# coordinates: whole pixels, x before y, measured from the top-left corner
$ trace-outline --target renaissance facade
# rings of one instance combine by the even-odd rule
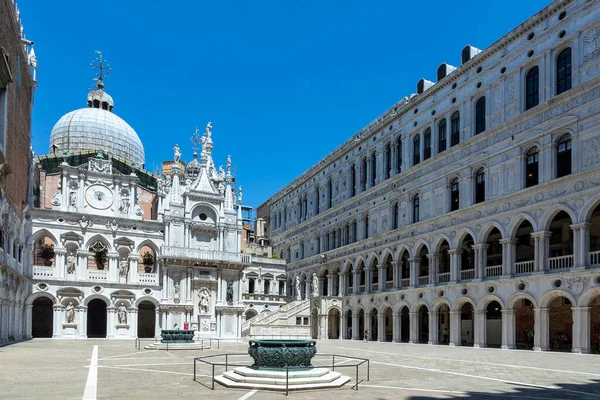
[[[259,209],[265,210],[273,250],[288,261],[288,299],[310,303],[312,336],[325,339],[362,339],[367,328],[371,340],[421,343],[584,352],[598,349],[600,332],[600,62],[600,3],[582,0],[557,0],[483,51],[470,46],[463,48],[460,68],[443,63],[438,69],[436,82],[420,79],[417,89],[265,202]]]

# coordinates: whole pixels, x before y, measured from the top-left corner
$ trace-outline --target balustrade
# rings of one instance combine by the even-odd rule
[[[461,270],[460,272],[461,280],[469,280],[474,279],[475,275],[475,270],[473,269],[467,269],[465,270]]]
[[[590,261],[590,265],[595,265],[600,264],[600,251],[594,251],[589,253]]]
[[[486,267],[486,276],[489,277],[501,276],[502,274],[502,265],[497,265],[499,266],[490,266]]]
[[[47,278],[54,277],[54,273],[55,269],[54,267],[40,266],[34,266],[33,269],[33,278]]]
[[[515,263],[515,273],[517,274],[521,274],[530,273],[534,271],[534,260],[530,260],[528,261],[524,261]]]
[[[401,279],[401,287],[406,287],[410,286],[410,278],[403,278],[405,279]]]
[[[419,286],[420,285],[424,285],[428,284],[428,276],[420,276],[418,279]]]
[[[438,274],[438,282],[441,283],[446,283],[450,281],[450,272],[445,272],[447,273],[442,273]]]
[[[88,270],[88,280],[105,281],[109,280],[108,279],[108,271],[106,270]]]
[[[565,269],[570,268],[573,266],[573,255],[568,255],[564,256],[552,257],[548,259],[548,264],[549,270]]]
[[[251,263],[251,254],[246,254],[200,249],[194,249],[182,247],[162,246],[161,249],[161,256],[164,257],[180,258],[211,261],[217,261],[241,263]]]
[[[138,273],[138,280],[140,284],[158,284],[158,278],[156,274],[154,273],[140,273],[142,272]]]

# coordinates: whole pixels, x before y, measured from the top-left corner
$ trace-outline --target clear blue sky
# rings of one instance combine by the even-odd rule
[[[256,207],[404,96],[414,92],[418,79],[424,78],[434,81],[437,68],[443,61],[459,67],[461,50],[467,44],[484,49],[548,4],[548,0],[371,1],[286,0],[206,1],[107,0],[101,1],[64,0],[60,1],[18,0],[27,38],[34,41],[39,67],[38,82],[33,113],[33,148],[37,155],[47,153],[50,131],[57,120],[65,113],[84,106],[94,73],[88,66],[95,56],[94,49],[102,50],[113,71],[105,81],[107,91],[115,99],[115,112],[136,130],[145,146],[147,169],[152,170],[166,159],[172,159],[172,147],[178,142],[186,161],[192,159],[190,137],[197,124],[202,129],[212,120],[215,164],[224,164],[229,153],[236,168],[238,182],[244,187],[244,203]]]

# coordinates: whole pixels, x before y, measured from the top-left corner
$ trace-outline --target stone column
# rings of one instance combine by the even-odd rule
[[[364,327],[369,330],[369,337],[365,339],[368,339],[366,340],[371,341],[373,337],[373,333],[371,327],[371,321],[372,317],[371,313],[365,313],[364,316]]]
[[[438,267],[439,260],[439,256],[435,254],[431,253],[433,254],[427,254],[428,262],[429,262],[428,281],[429,285],[433,285],[437,283],[438,273],[439,265]]]
[[[55,248],[55,277],[63,279],[66,275],[65,266],[65,255],[67,251],[65,248]]]
[[[449,249],[448,252],[450,259],[450,283],[455,283],[460,280],[459,271],[460,266],[459,265],[459,260],[460,254],[462,250],[460,249]],[[459,337],[460,340],[460,334]]]
[[[357,341],[360,337],[359,328],[359,314],[352,313],[352,339]]]
[[[449,344],[451,346],[461,346],[461,311],[450,311],[450,323],[449,329],[450,333]]]
[[[128,258],[129,264],[129,268],[127,282],[130,282],[135,283],[139,282],[138,275],[138,266],[139,254],[130,254]]]
[[[25,307],[25,339],[31,339],[32,337],[32,309],[33,305],[31,304],[26,304]]]
[[[394,312],[392,316],[393,316],[393,342],[400,342],[401,340],[401,314],[396,312]]]
[[[516,310],[505,310],[501,310],[502,316],[502,349],[515,349],[516,347],[515,327],[516,321]]]
[[[115,283],[115,282],[119,283],[120,279],[120,271],[118,267],[119,263],[119,254],[116,252],[108,252],[108,266],[104,267],[108,269],[107,276],[108,282]]]
[[[366,267],[365,270],[365,292],[369,292],[372,291],[372,268],[370,267]]]
[[[108,307],[107,308],[107,338],[114,338],[115,334],[116,317],[116,311],[115,307],[111,306],[110,306]]]
[[[549,350],[549,308],[534,308],[534,344],[533,351],[545,351]]]
[[[339,320],[338,324],[339,328],[339,332],[338,339],[341,340],[345,339],[347,334],[346,320],[344,317],[344,313],[340,312]]]
[[[370,156],[369,155],[367,159],[366,172],[366,181],[365,179],[366,184],[365,186],[367,191],[370,187],[372,187],[371,180],[372,172],[371,172],[374,167],[371,160],[372,160]]]
[[[79,249],[77,252],[77,279],[79,280],[83,280],[88,279],[87,271],[88,265],[88,258],[89,254],[88,251]]]
[[[472,247],[474,251],[475,261],[474,265],[475,269],[475,280],[481,281],[485,276],[485,263],[486,265],[485,259],[486,251],[489,245],[485,244],[473,244]]]
[[[547,263],[549,243],[549,239],[551,236],[551,232],[547,231],[539,231],[531,233],[531,235],[535,241],[535,247],[534,272],[544,272],[547,268]]]
[[[377,264],[378,272],[378,290],[383,292],[386,288],[387,274],[387,270],[386,265],[383,265],[379,264],[378,266]]]
[[[584,222],[586,223],[573,224],[569,226],[573,232],[573,268],[583,268],[590,264],[589,255],[589,239],[590,223]]]
[[[512,238],[506,238],[498,240],[502,247],[502,277],[510,277],[514,272],[514,266],[516,259],[516,244],[518,243],[518,239]]]
[[[399,267],[399,263],[396,261],[392,261],[393,273],[393,288],[395,289],[400,287],[400,280]]]
[[[130,326],[129,331],[129,337],[136,339],[138,336],[138,308],[136,307],[132,307],[127,311],[129,311],[128,316],[129,320],[128,321]]]
[[[161,317],[160,312],[158,307],[156,307],[155,310],[155,326],[154,331],[155,329],[155,336],[154,334],[155,340],[159,340],[161,337],[160,332],[161,334],[160,321]]]
[[[378,341],[381,342],[385,342],[386,340],[386,328],[385,330],[386,314],[384,313],[379,313],[377,314],[378,322],[378,326],[377,324],[378,332]]]
[[[339,273],[338,271],[338,296],[341,297],[347,294],[347,292],[345,286],[345,274],[340,271]]]
[[[54,306],[53,304],[53,338],[60,338],[62,335],[62,322],[63,324],[62,312],[63,306],[59,304],[55,304]]]
[[[416,258],[409,258],[408,260],[410,264],[410,286],[414,287],[418,285],[419,266],[420,260],[418,257]]]
[[[486,347],[486,310],[475,310],[474,321],[474,342],[473,347],[477,348],[481,348]]]
[[[419,343],[418,333],[419,329],[419,313],[417,312],[410,312],[409,315],[409,343],[416,344],[414,343]]]
[[[334,284],[333,280],[333,276],[332,274],[328,274],[327,277],[327,295],[330,296],[334,296],[333,290]]]
[[[572,315],[573,319],[572,332],[572,352],[577,353],[590,353],[590,313],[591,307],[572,307]]]
[[[79,305],[77,309],[79,316],[79,321],[78,334],[80,338],[87,338],[87,313],[88,307],[84,305]]]
[[[429,311],[428,315],[429,321],[429,339],[428,344],[435,345],[439,344],[439,323],[438,325],[439,314],[437,310],[435,311]]]
[[[358,294],[360,289],[360,273],[359,271],[355,271],[353,272],[352,272],[354,277],[353,280],[353,291],[351,291],[355,294]]]

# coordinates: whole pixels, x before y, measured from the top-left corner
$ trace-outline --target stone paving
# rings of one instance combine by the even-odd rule
[[[407,344],[328,340],[317,342],[318,352],[324,354],[340,354],[370,359],[370,380],[361,382],[358,392],[351,389],[355,382],[352,362],[342,358],[335,359],[340,371],[352,377],[351,383],[340,389],[321,391],[293,392],[288,397],[298,399],[318,399],[331,394],[340,399],[418,399],[441,398],[476,399],[600,399],[600,356],[563,353],[546,353]],[[226,389],[216,384],[214,392],[204,385],[210,385],[210,376],[200,376],[197,383],[193,381],[193,357],[225,353],[246,353],[246,343],[221,343],[220,349],[163,351],[135,350],[133,341],[81,340],[77,341],[37,339],[0,348],[0,399],[195,399],[199,398],[222,399],[284,399],[283,393]],[[97,384],[94,378],[95,367],[90,368],[94,347],[97,348]],[[211,374],[206,366],[198,369],[200,375]],[[366,379],[366,367],[360,369],[361,379]],[[330,362],[325,358],[319,358],[319,362]]]

